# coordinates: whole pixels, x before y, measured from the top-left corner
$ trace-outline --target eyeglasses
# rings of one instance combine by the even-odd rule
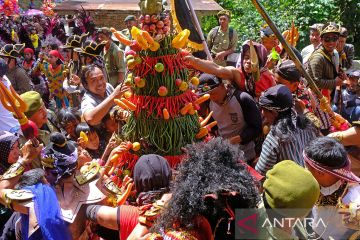
[[[326,42],[337,42],[339,38],[338,36],[334,36],[332,37],[325,37],[322,39]]]

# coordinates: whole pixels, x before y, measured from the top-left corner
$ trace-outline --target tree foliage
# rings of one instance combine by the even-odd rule
[[[329,21],[333,21],[340,24],[348,29],[350,34],[348,42],[353,43],[359,57],[360,53],[360,2],[357,0],[302,0],[263,0],[261,2],[271,18],[282,32],[290,28],[293,19],[295,24],[299,29],[300,35],[300,39],[297,46],[300,50],[304,47],[309,44],[309,26],[315,23],[324,23]],[[250,0],[237,1],[231,0],[216,0],[224,8],[232,11],[232,20],[230,24],[239,34],[239,43],[239,48],[244,40],[248,39],[259,40],[259,32],[260,28],[265,22],[255,8]],[[204,33],[208,33],[212,27],[217,26],[217,21],[216,16],[210,16],[202,19]]]

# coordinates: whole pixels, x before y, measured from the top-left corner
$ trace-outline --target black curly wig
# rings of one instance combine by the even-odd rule
[[[191,228],[193,219],[199,215],[205,216],[211,224],[213,230],[218,227],[219,219],[223,218],[228,219],[229,215],[224,212],[225,204],[231,207],[234,212],[236,208],[255,208],[259,200],[259,194],[255,184],[255,180],[247,170],[245,166],[238,161],[242,158],[242,152],[238,150],[227,141],[221,138],[216,138],[206,143],[199,143],[187,146],[188,154],[188,158],[180,165],[178,175],[175,180],[172,187],[172,197],[168,204],[157,221],[153,229],[158,232],[162,229],[172,229],[174,223],[180,227]],[[240,193],[235,196],[230,197],[223,194],[223,193],[235,192]],[[217,198],[204,198],[209,194],[213,194]],[[227,221],[224,222],[227,228]]]

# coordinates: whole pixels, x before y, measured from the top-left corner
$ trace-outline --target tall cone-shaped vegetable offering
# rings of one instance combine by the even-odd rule
[[[206,127],[206,123],[201,125],[197,112],[200,103],[208,99],[208,95],[198,98],[196,94],[191,90],[190,86],[196,86],[199,82],[197,78],[191,76],[182,58],[189,53],[182,48],[186,47],[190,31],[186,29],[180,32],[172,32],[170,16],[164,12],[160,1],[140,1],[141,13],[140,20],[140,28],[133,27],[131,31],[132,39],[127,39],[119,32],[112,28],[113,34],[124,44],[130,46],[130,50],[125,53],[128,70],[127,78],[124,83],[132,87],[133,94],[127,93],[123,98],[114,100],[116,104],[130,112],[129,120],[122,130],[124,137],[133,144],[124,148],[131,149],[117,155],[110,161],[112,165],[110,173],[121,175],[131,172],[134,165],[139,156],[143,154],[154,153],[165,157],[173,168],[181,161],[183,154],[181,148],[190,143],[202,140],[207,134],[210,127]],[[134,142],[137,147],[134,149]]]

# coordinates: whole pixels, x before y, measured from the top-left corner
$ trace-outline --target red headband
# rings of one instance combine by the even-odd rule
[[[56,57],[63,61],[64,61],[64,60],[63,56],[58,52],[60,51],[55,50],[51,50],[49,53],[49,55],[55,56]]]
[[[31,53],[29,54],[34,55],[34,51],[30,48],[25,48],[24,50],[24,54],[26,54]]]
[[[344,167],[335,169],[330,167],[325,166],[320,163],[319,163],[308,157],[304,150],[303,155],[306,164],[310,165],[313,168],[321,172],[330,174],[332,175],[348,182],[355,182],[360,183],[360,178],[355,175],[350,169],[351,167],[351,163],[349,159],[348,159],[346,164]]]

